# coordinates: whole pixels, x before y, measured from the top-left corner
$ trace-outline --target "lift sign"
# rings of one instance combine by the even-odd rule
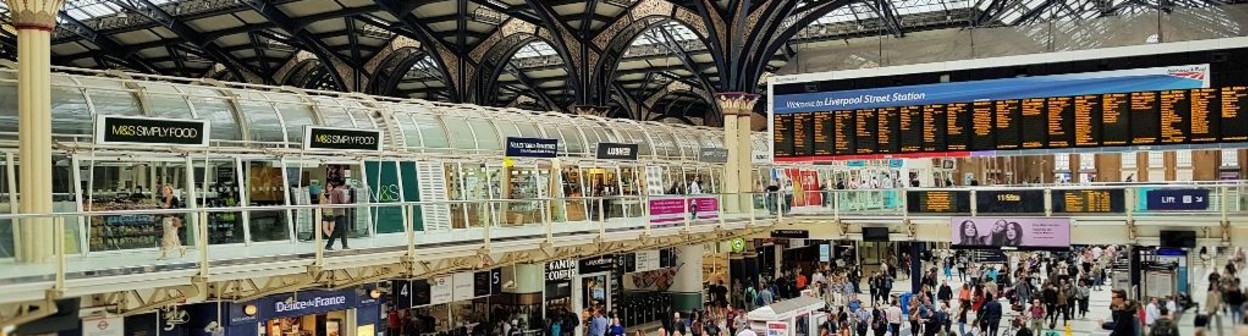
[[[305,126],[304,150],[344,150],[377,151],[382,151],[382,131],[376,130],[332,128]]]
[[[101,115],[96,118],[95,131],[95,143],[100,144],[133,144],[166,145],[207,146],[209,125],[205,122],[200,120],[153,118],[141,117],[125,117]]]

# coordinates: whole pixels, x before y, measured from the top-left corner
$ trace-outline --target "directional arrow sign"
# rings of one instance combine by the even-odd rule
[[[1207,210],[1209,207],[1209,189],[1189,188],[1191,189],[1154,189],[1146,191],[1146,211],[1156,211],[1179,210],[1185,211],[1198,210]]]

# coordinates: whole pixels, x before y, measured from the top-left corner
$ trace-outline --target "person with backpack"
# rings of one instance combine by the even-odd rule
[[[745,305],[748,311],[752,311],[759,306],[757,301],[759,294],[753,285],[752,285],[745,288],[744,295]]]
[[[1158,309],[1160,314],[1158,317],[1153,323],[1148,336],[1179,336],[1179,331],[1177,325],[1169,316],[1169,311],[1164,305]]]
[[[866,336],[869,328],[872,317],[872,311],[863,307],[854,311],[852,323],[851,323],[855,331],[856,335],[862,336]]]

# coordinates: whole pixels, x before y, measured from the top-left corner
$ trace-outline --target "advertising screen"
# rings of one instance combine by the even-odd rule
[[[953,217],[951,221],[953,232],[952,242],[955,248],[1001,248],[1030,249],[1065,249],[1070,247],[1070,220],[1066,218],[1022,218],[1000,217]]]

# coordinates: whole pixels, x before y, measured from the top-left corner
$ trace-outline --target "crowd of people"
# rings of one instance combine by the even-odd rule
[[[879,268],[867,272],[851,258],[822,264],[808,271],[798,266],[746,287],[735,282],[732,293],[719,281],[708,286],[706,308],[685,314],[668,307],[657,333],[635,333],[639,336],[758,336],[749,326],[748,311],[800,296],[812,296],[826,301],[827,322],[819,326],[818,336],[897,336],[908,335],[938,336],[1029,336],[1070,335],[1072,321],[1089,319],[1090,299],[1094,292],[1111,291],[1110,318],[1097,322],[1112,336],[1180,336],[1176,322],[1184,312],[1197,305],[1182,297],[1151,297],[1139,302],[1120,289],[1110,289],[1114,262],[1128,253],[1123,246],[1095,246],[1060,252],[1017,253],[1010,261],[976,262],[968,253],[949,251],[927,252],[912,260],[928,267],[920,273],[909,274],[909,255],[886,258]],[[1239,276],[1245,260],[1241,250],[1222,268],[1210,272],[1207,298],[1197,312],[1195,335],[1207,335],[1209,325],[1220,331],[1223,316],[1228,316],[1237,326],[1248,323],[1244,316],[1246,298]],[[547,313],[544,335],[555,336],[572,335],[575,328],[582,328],[587,336],[623,336],[627,334],[616,313],[597,308],[587,316],[562,310]],[[896,293],[894,283],[912,276],[919,277],[920,291]],[[496,335],[517,336],[505,320],[493,328]]]

